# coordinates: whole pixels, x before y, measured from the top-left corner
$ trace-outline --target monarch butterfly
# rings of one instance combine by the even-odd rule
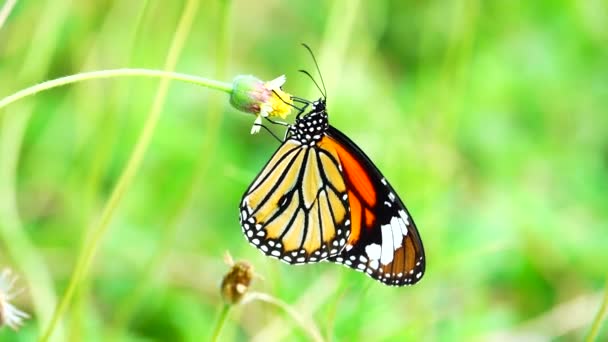
[[[293,100],[302,104],[294,124],[287,124],[287,134],[281,145],[254,180],[243,196],[240,206],[240,222],[244,233],[249,242],[265,254],[291,264],[301,264],[329,261],[346,265],[388,285],[397,286],[412,285],[420,280],[425,270],[425,256],[423,246],[415,224],[405,206],[392,187],[366,154],[352,141],[337,129],[329,125],[326,107],[326,91],[321,91],[323,96],[313,103],[293,96]]]

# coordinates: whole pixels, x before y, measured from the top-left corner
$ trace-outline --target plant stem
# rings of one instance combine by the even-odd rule
[[[215,326],[211,339],[212,342],[218,341],[219,336],[228,316],[229,313],[232,306],[232,305],[228,304],[224,304],[222,308]]]
[[[0,100],[0,109],[5,107],[14,102],[42,91],[74,83],[88,80],[109,78],[131,76],[150,77],[176,80],[230,93],[232,89],[232,84],[205,78],[181,73],[166,71],[149,69],[129,68],[122,68],[120,69],[115,69],[86,72],[59,78],[43,82],[21,90]]]

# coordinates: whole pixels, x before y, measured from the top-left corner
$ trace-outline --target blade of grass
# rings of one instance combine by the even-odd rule
[[[321,45],[318,61],[326,82],[327,90],[329,94],[333,93],[332,89],[337,89],[337,80],[343,69],[345,55],[351,38],[353,34],[354,28],[358,14],[360,14],[361,0],[344,2],[340,1],[333,2],[329,2],[332,6],[328,18],[327,24],[324,30],[324,36]],[[313,97],[318,95],[318,89],[312,84],[308,94],[315,94]]]
[[[101,193],[103,186],[102,181],[112,159],[114,147],[119,135],[117,129],[120,113],[125,103],[120,100],[129,98],[133,91],[130,84],[119,82],[106,92],[107,96],[101,97],[97,95],[103,90],[103,83],[99,82],[91,86],[79,87],[70,93],[72,98],[64,102],[63,109],[56,112],[72,113],[74,108],[88,108],[87,115],[77,115],[77,132],[82,132],[80,139],[73,137],[76,141],[74,145],[78,150],[75,154],[88,161],[84,166],[87,174],[83,180],[79,172],[75,170],[70,172],[66,180],[66,184],[83,184],[81,194],[74,199],[80,203],[79,216],[76,226],[86,227],[91,226],[96,217],[96,199],[102,197]],[[95,37],[95,42],[89,51],[81,70],[92,70],[101,69],[105,62],[99,59],[107,45],[107,37],[113,37],[113,44],[122,48],[113,50],[112,59],[118,65],[132,65],[131,60],[149,1],[145,0],[137,2],[115,2],[105,17],[103,25]],[[75,342],[82,341],[86,335],[90,289],[93,277],[87,277],[75,294],[72,307],[66,315],[68,323],[68,339]],[[80,231],[72,236],[72,241],[84,241],[85,231]],[[114,33],[114,28],[123,26],[124,30],[118,38]],[[93,142],[92,151],[87,147]]]
[[[21,147],[24,136],[32,111],[32,105],[24,105],[12,109],[14,116],[4,118],[1,132],[2,140],[2,145],[6,148],[0,156],[0,204],[0,222],[1,228],[0,233],[7,251],[27,282],[32,301],[37,323],[40,329],[51,320],[53,309],[56,305],[57,299],[55,288],[46,261],[39,253],[36,247],[27,234],[22,223],[18,209],[17,202],[18,191],[16,171],[19,164]],[[19,71],[15,73],[16,83],[29,82],[42,78],[48,73],[52,58],[55,54],[62,29],[70,12],[70,5],[69,1],[48,0],[42,7],[38,6],[36,11],[32,14],[37,24],[31,35],[26,38],[29,43]],[[64,339],[63,327],[59,325],[56,336],[58,341]],[[15,21],[16,29],[24,29],[23,25],[30,25]]]
[[[12,11],[16,3],[16,0],[7,0],[0,11],[0,29],[2,28],[8,17]]]
[[[149,114],[135,148],[129,160],[102,213],[99,223],[91,232],[91,237],[85,244],[69,283],[68,287],[57,308],[51,322],[39,341],[47,341],[52,334],[56,323],[66,310],[76,289],[89,269],[100,243],[108,228],[116,208],[130,185],[142,161],[149,144],[155,128],[159,120],[169,87],[169,79],[162,79]],[[189,33],[198,8],[198,0],[189,0],[185,6],[180,19],[169,50],[164,70],[173,70]]]
[[[589,332],[585,340],[587,342],[591,342],[597,340],[597,338],[601,329],[602,323],[605,317],[608,310],[608,279],[604,290],[604,294],[602,302],[594,319]]]
[[[201,146],[198,150],[208,152],[200,155],[194,168],[193,174],[186,192],[178,201],[170,213],[161,235],[160,243],[146,264],[134,288],[116,311],[115,317],[111,325],[109,340],[113,340],[117,337],[119,332],[128,322],[138,304],[158,272],[170,251],[179,226],[180,220],[188,209],[201,181],[204,177],[211,159],[210,152],[214,151],[221,120],[221,109],[219,99],[215,97],[210,97],[206,120],[204,124],[207,134],[204,134]],[[230,36],[229,28],[230,20],[230,0],[220,0],[219,16],[220,20],[217,33],[216,78],[223,79],[226,73],[226,61],[228,61]]]

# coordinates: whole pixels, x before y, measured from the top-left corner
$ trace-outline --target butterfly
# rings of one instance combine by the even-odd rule
[[[243,232],[249,242],[266,255],[277,258],[290,264],[304,264],[325,261],[343,264],[388,285],[397,286],[412,285],[421,279],[425,271],[425,255],[423,245],[416,226],[407,209],[390,184],[370,159],[351,139],[329,124],[326,103],[326,92],[322,91],[323,96],[314,102],[292,97],[297,102],[302,104],[294,124],[287,124],[287,133],[280,146],[243,195],[240,205],[240,221]]]

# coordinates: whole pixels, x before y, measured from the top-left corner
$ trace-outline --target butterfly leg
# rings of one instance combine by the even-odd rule
[[[263,128],[271,134],[275,139],[281,143],[285,142],[284,141],[284,139],[279,138],[276,134],[267,127],[264,125],[260,123],[256,122],[255,121],[253,127],[259,127]],[[278,121],[277,124],[279,124]]]
[[[301,114],[305,112],[308,107],[312,102],[308,100],[301,98],[293,96],[291,97],[292,101],[302,104],[304,105],[301,107],[293,107],[297,108],[298,112],[296,118],[300,118]]]

